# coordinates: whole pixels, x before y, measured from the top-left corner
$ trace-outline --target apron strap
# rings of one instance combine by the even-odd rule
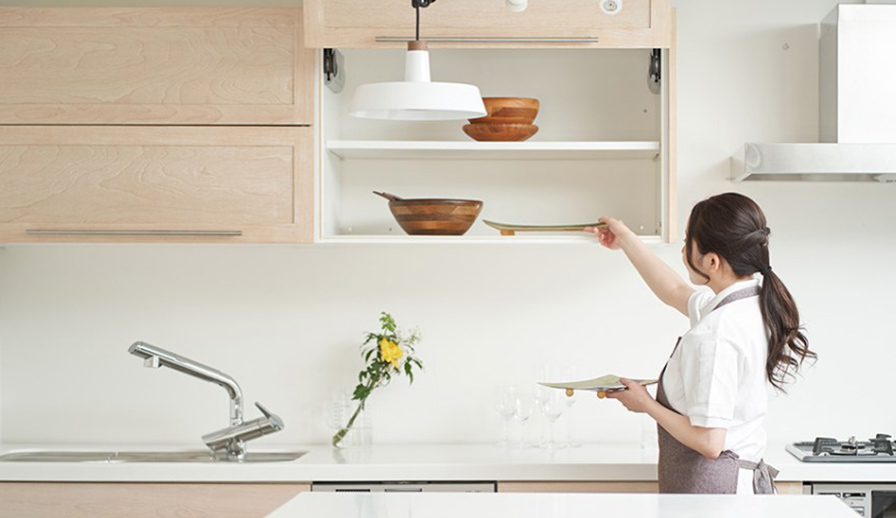
[[[760,291],[759,286],[752,286],[734,292],[728,295],[714,307],[712,311],[735,301],[759,295]]]
[[[774,479],[779,475],[779,470],[767,464],[762,459],[758,463],[740,459],[735,460],[739,467],[744,469],[751,470],[753,474],[753,486],[754,494],[771,494],[775,493]]]

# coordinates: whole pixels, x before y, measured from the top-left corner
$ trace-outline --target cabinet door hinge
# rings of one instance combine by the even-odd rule
[[[650,53],[650,60],[648,72],[648,86],[650,91],[654,94],[659,94],[661,90],[661,49],[652,49]]]
[[[323,51],[323,69],[325,85],[335,93],[341,92],[345,83],[345,73],[343,70],[343,55],[336,49],[325,48]]]

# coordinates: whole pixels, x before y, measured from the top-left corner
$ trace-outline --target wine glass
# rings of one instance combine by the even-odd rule
[[[574,441],[573,436],[574,422],[573,418],[574,414],[572,410],[576,402],[576,393],[574,390],[572,393],[567,395],[563,400],[566,408],[565,412],[566,418],[566,445],[570,448],[581,447],[580,443]],[[571,381],[576,379],[575,366],[568,366],[564,368],[564,378]]]
[[[548,422],[548,441],[544,446],[549,450],[554,450],[557,446],[554,437],[554,425],[563,412],[565,404],[561,399],[561,394],[557,391],[552,391],[541,403],[541,410],[543,414]]]
[[[496,388],[495,399],[495,410],[498,415],[503,421],[503,433],[502,440],[498,442],[497,446],[504,447],[509,446],[509,423],[516,413],[516,392],[514,387],[506,386]]]
[[[514,416],[520,423],[520,438],[518,446],[519,448],[523,448],[525,444],[525,436],[526,424],[533,412],[535,404],[535,398],[533,393],[517,391],[515,397],[515,406],[516,412]]]

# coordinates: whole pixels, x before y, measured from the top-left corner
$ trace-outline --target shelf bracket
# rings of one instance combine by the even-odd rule
[[[343,70],[343,55],[336,49],[325,48],[323,51],[323,69],[325,85],[335,93],[341,92],[344,87],[345,81],[345,74]]]
[[[650,60],[648,72],[648,89],[654,94],[659,94],[661,90],[661,49],[654,48],[650,52]]]

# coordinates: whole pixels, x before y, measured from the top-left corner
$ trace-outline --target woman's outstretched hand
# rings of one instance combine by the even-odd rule
[[[602,246],[614,250],[621,248],[621,238],[632,234],[631,230],[626,227],[624,223],[620,220],[608,217],[602,217],[598,220],[606,225],[601,227],[586,227],[583,231],[595,234]]]

